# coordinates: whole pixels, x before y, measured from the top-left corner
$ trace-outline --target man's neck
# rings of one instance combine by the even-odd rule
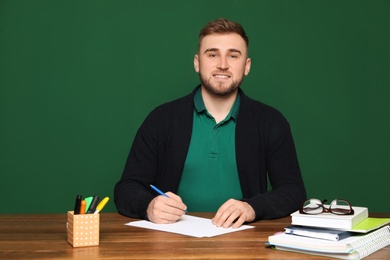
[[[226,117],[229,113],[235,101],[237,96],[238,90],[237,90],[229,95],[225,96],[221,96],[215,95],[209,92],[202,87],[202,92],[201,90],[203,100],[206,108],[209,113],[213,116],[216,121],[216,123],[218,123],[225,119]]]

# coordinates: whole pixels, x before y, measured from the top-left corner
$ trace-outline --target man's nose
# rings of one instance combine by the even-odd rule
[[[218,69],[224,70],[228,69],[229,65],[228,64],[227,58],[223,57],[222,56],[219,60],[218,65]]]

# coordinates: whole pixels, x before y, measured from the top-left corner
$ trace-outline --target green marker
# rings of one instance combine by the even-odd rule
[[[86,207],[85,212],[86,214],[90,206],[91,202],[93,198],[94,197],[88,197],[84,199],[86,202]]]

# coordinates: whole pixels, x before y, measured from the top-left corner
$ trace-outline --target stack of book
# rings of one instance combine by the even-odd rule
[[[284,232],[277,233],[269,237],[267,245],[279,250],[308,254],[325,256],[342,259],[361,259],[390,244],[390,218],[372,218],[368,217],[368,209],[364,207],[353,207],[355,215],[336,215],[329,213],[325,213],[314,215],[302,214],[298,211],[291,214],[292,220],[291,225],[285,228]]]

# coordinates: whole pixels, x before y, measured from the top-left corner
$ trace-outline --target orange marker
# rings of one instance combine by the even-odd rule
[[[81,201],[80,210],[80,214],[85,214],[86,208],[86,201],[84,200]]]

